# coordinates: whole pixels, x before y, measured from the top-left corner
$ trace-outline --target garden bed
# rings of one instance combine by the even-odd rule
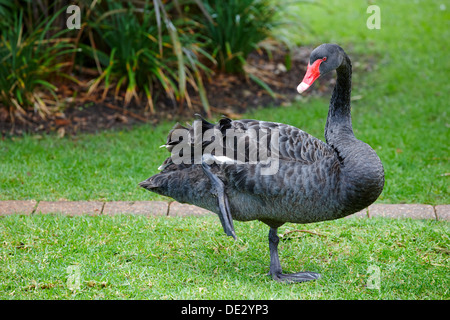
[[[45,119],[35,112],[28,112],[22,120],[18,119],[13,123],[6,120],[6,113],[0,121],[0,131],[3,136],[14,135],[48,133],[54,132],[61,137],[67,134],[73,135],[82,132],[94,133],[104,130],[126,128],[145,123],[156,124],[164,120],[190,121],[195,113],[204,113],[200,99],[194,90],[190,90],[191,107],[185,102],[181,107],[166,97],[161,97],[155,104],[155,111],[152,115],[144,107],[133,102],[125,108],[121,94],[117,100],[110,93],[105,99],[101,99],[101,92],[87,95],[88,83],[81,80],[79,84],[71,83],[63,83],[58,86],[58,95],[64,106],[61,111],[55,112]],[[270,58],[266,51],[254,51],[248,58],[248,67],[252,73],[265,82],[272,90],[275,96],[247,77],[240,75],[217,73],[213,74],[209,80],[205,81],[205,87],[213,116],[225,115],[234,118],[239,118],[240,114],[257,107],[272,105],[281,105],[288,104],[299,96],[296,87],[305,73],[308,60],[312,47],[299,47],[290,51],[280,48],[273,49]],[[335,81],[333,75],[329,74],[320,81],[319,87],[305,94],[329,95]]]

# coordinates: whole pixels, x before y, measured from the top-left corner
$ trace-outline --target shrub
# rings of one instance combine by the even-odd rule
[[[102,88],[103,100],[112,89],[116,98],[124,92],[123,102],[127,105],[133,100],[139,104],[144,101],[147,109],[154,113],[154,101],[164,94],[181,107],[185,101],[188,106],[192,106],[188,88],[196,91],[207,114],[209,115],[209,105],[203,85],[204,77],[210,74],[212,66],[217,66],[220,71],[232,73],[244,73],[271,93],[270,88],[249,68],[245,68],[246,59],[249,53],[259,46],[260,42],[270,35],[279,18],[278,13],[287,4],[269,0],[187,0],[169,1],[163,0],[97,1],[79,0],[75,2],[82,8],[82,30],[72,32],[72,39],[67,39],[65,23],[66,16],[59,14],[67,8],[67,1],[0,0],[0,104],[7,108],[12,117],[23,114],[31,108],[43,116],[49,113],[48,103],[43,97],[45,91],[56,99],[55,77],[72,78],[63,72],[65,66],[72,66],[75,59],[75,46],[84,53],[76,57],[83,66],[96,66],[100,75],[91,81],[88,94]],[[38,20],[39,15],[46,17],[42,22]]]
[[[224,72],[231,73],[242,73],[245,60],[250,52],[257,48],[259,43],[270,35],[275,23],[275,15],[277,11],[277,6],[273,0],[230,0],[226,1],[218,0],[202,0],[204,8],[202,20],[205,27],[203,31],[205,35],[209,40],[208,48],[217,61],[219,69]]]
[[[23,115],[27,109],[32,108],[44,118],[49,112],[48,105],[43,98],[43,91],[50,93],[56,102],[56,86],[49,82],[50,78],[57,76],[69,77],[62,70],[69,63],[64,61],[62,57],[74,50],[69,41],[60,37],[64,31],[50,35],[51,24],[58,15],[56,14],[52,17],[41,22],[31,30],[24,30],[23,21],[23,11],[19,10],[12,18],[13,25],[8,28],[2,28],[0,38],[0,104],[6,107],[12,120],[17,116]]]
[[[147,1],[142,5],[112,1],[107,1],[106,10],[97,12],[98,18],[90,23],[90,27],[95,31],[101,43],[90,46],[83,46],[85,52],[97,58],[104,69],[90,88],[91,93],[102,83],[104,84],[103,99],[111,86],[115,83],[115,96],[117,97],[122,86],[126,87],[124,101],[127,106],[134,98],[138,104],[141,100],[141,93],[144,92],[147,100],[146,105],[150,111],[154,112],[154,95],[162,88],[169,98],[182,104],[186,98],[187,104],[191,104],[185,85],[189,84],[199,92],[205,111],[209,114],[209,108],[202,82],[202,70],[207,72],[210,70],[198,61],[199,54],[208,56],[201,48],[201,43],[196,35],[189,32],[189,24],[181,19],[171,20],[168,13],[170,9],[159,0],[151,2]],[[103,50],[95,51],[94,47],[103,47]]]

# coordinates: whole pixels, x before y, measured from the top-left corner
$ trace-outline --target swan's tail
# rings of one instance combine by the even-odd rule
[[[158,169],[159,173],[139,183],[140,186],[150,191],[163,195],[173,197],[177,194],[192,193],[187,190],[182,190],[184,185],[190,185],[196,178],[200,179],[199,174],[203,175],[203,172],[200,165],[195,169],[192,165],[199,164],[195,156],[202,156],[205,148],[215,140],[203,141],[201,147],[202,151],[200,155],[196,155],[194,148],[195,134],[204,134],[207,130],[214,129],[220,130],[223,133],[231,127],[231,119],[223,118],[216,124],[211,123],[202,118],[200,115],[196,114],[197,122],[191,125],[183,126],[178,123],[172,128],[167,137],[166,143],[160,147],[165,147],[173,154],[165,160]],[[174,155],[182,158],[183,162],[173,160]],[[186,180],[195,179],[187,184]]]
[[[144,188],[148,190],[150,190],[154,188],[158,187],[158,186],[157,182],[156,184],[153,178],[156,176],[153,176],[139,183],[139,186]]]
[[[172,153],[171,157],[168,157],[158,169],[163,172],[185,169],[193,164],[199,164],[199,161],[206,147],[214,141],[215,137],[211,137],[211,140],[201,141],[201,153],[197,154],[195,148],[196,141],[198,141],[196,135],[203,136],[207,130],[218,130],[224,134],[231,126],[232,119],[226,118],[222,118],[217,124],[213,124],[204,119],[198,114],[196,114],[197,120],[191,125],[189,124],[185,127],[177,123],[168,134],[166,143],[160,147],[166,147],[169,152]],[[179,157],[178,160],[182,159],[182,161],[178,161],[176,166],[174,163],[172,156]]]

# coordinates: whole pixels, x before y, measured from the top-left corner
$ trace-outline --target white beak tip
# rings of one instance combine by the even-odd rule
[[[303,82],[301,82],[297,87],[298,94],[299,93],[301,94],[302,93],[310,87],[311,86]]]

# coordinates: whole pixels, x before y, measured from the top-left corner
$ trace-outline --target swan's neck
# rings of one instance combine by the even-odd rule
[[[351,84],[352,68],[350,60],[346,54],[341,65],[337,70],[337,81],[331,98],[327,121],[325,129],[325,136],[327,143],[333,147],[337,147],[340,143],[355,139],[353,132],[351,120],[351,108],[350,104],[351,90]]]
[[[344,61],[337,70],[337,81],[332,96],[325,131],[325,137],[327,142],[335,151],[341,165],[341,186],[343,189],[342,195],[345,195],[345,205],[347,212],[355,212],[364,208],[372,203],[377,199],[383,188],[384,182],[384,172],[383,167],[379,158],[373,149],[365,143],[356,139],[352,130],[350,101],[351,91],[351,63],[349,58],[345,56]]]

